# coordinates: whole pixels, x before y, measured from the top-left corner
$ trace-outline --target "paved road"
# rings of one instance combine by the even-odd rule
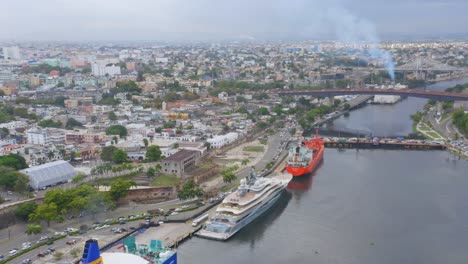
[[[52,223],[50,228],[44,227],[45,231],[41,234],[29,236],[25,234],[26,226],[25,224],[16,224],[7,229],[0,230],[0,255],[7,256],[9,251],[14,248],[21,249],[21,245],[26,242],[34,243],[42,236],[52,236],[54,232],[61,232],[69,227],[78,228],[82,225],[91,225],[96,221],[102,222],[106,219],[113,219],[122,216],[127,216],[131,214],[137,214],[146,212],[147,210],[154,209],[161,207],[177,207],[176,205],[182,201],[177,199],[175,200],[167,201],[155,204],[140,205],[121,207],[113,211],[102,212],[94,218],[91,216],[86,216],[69,220],[63,223]],[[36,256],[39,250],[35,250]]]
[[[103,222],[106,219],[112,218],[111,219],[132,214],[137,214],[145,212],[148,210],[166,206],[174,207],[180,202],[178,199],[156,204],[129,206],[119,208],[115,211],[103,212],[99,214],[94,218],[90,216],[68,220],[64,223],[53,223],[50,228],[45,228],[46,231],[41,234],[28,236],[24,233],[26,226],[23,224],[18,224],[6,229],[0,230],[0,254],[7,256],[8,251],[14,248],[22,249],[21,248],[22,243],[27,242],[35,243],[40,237],[45,235],[50,236],[55,232],[61,232],[69,227],[78,228],[82,225],[92,225],[95,221],[99,221]],[[255,166],[257,170],[262,170],[275,156],[284,151],[285,144],[282,145],[283,142],[287,142],[290,138],[290,134],[283,127],[280,131],[269,137],[268,140],[267,150],[261,161]],[[27,258],[36,259],[36,254],[48,248],[46,247],[35,250],[25,256],[18,259],[22,260]],[[246,177],[248,174],[248,168],[238,173],[238,177]],[[187,217],[182,213],[176,216],[172,216],[168,219],[177,219]],[[55,242],[57,246],[64,244],[68,240],[64,239],[59,242]],[[156,221],[165,219],[161,218]]]

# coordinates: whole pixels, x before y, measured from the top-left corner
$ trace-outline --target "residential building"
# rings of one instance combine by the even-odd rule
[[[65,140],[65,130],[61,129],[47,128],[34,127],[26,131],[26,135],[28,144],[39,145],[45,145],[52,144],[59,145],[64,144]]]
[[[10,47],[3,47],[3,58],[6,60],[20,60],[20,50],[18,46],[12,46]]]
[[[106,136],[104,132],[98,133],[89,133],[86,131],[70,131],[72,132],[68,132],[65,136],[65,144],[69,145],[74,144],[72,145],[87,143],[99,144],[103,143],[106,138]]]
[[[232,143],[239,138],[239,134],[234,132],[231,132],[225,135],[219,135],[215,136],[212,138],[207,140],[208,143],[210,143],[212,148],[220,148],[228,144]]]
[[[107,76],[105,75],[112,76],[119,75],[121,74],[121,70],[119,66],[113,65],[109,65],[109,66],[102,64],[97,63],[93,63],[92,66],[92,74],[96,76]]]
[[[72,109],[77,108],[79,103],[79,101],[77,100],[69,99],[64,101],[65,108]]]

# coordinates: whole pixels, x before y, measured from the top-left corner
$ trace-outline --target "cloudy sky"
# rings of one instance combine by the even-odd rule
[[[457,33],[468,33],[468,0],[229,0],[65,0],[0,0],[3,12],[0,16],[0,40],[98,40],[151,40],[149,41],[250,39],[263,40],[309,39],[328,38],[351,40],[370,40],[387,36],[418,35],[441,35]]]

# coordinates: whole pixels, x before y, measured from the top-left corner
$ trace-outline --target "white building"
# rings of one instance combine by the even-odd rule
[[[55,145],[60,144],[64,144],[65,140],[65,133],[64,131],[60,129],[44,128],[35,127],[30,129],[26,131],[27,140],[28,144],[39,145],[46,145],[51,144]]]
[[[219,99],[226,102],[228,101],[228,93],[226,92],[222,92],[218,94],[218,99]]]
[[[46,130],[45,129],[37,128],[32,128],[26,131],[27,140],[28,144],[41,145],[45,145],[48,140],[48,134]]]
[[[2,70],[4,71],[0,71],[0,84],[2,84],[4,82],[9,81],[14,79],[15,75],[10,71]]]
[[[11,131],[16,129],[19,128],[25,128],[29,125],[26,122],[22,121],[10,121],[12,122],[4,123],[0,124],[0,128],[6,128]]]
[[[210,143],[212,148],[220,148],[224,146],[233,142],[238,139],[239,135],[240,134],[233,132],[231,132],[225,135],[219,135],[215,136],[212,138],[207,140],[208,143]]]
[[[12,46],[10,47],[3,47],[3,58],[6,60],[20,60],[20,50],[18,46]]]
[[[71,180],[77,173],[71,165],[66,161],[60,160],[58,161],[51,162],[21,170],[22,173],[26,174],[29,178],[31,187],[36,190],[40,189],[45,187],[54,186],[60,183],[65,183]]]
[[[96,63],[96,62],[92,64],[92,74],[95,76],[104,76],[108,75],[110,76],[119,75],[121,74],[121,70],[119,66],[113,65],[106,66],[105,64]]]

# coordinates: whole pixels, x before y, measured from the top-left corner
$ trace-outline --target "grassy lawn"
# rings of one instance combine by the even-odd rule
[[[440,136],[436,133],[432,131],[428,132],[426,132],[427,134],[428,135],[434,139],[440,139]]]
[[[130,180],[139,173],[137,172],[133,172],[122,176],[108,178],[104,178],[96,179],[94,182],[99,185],[103,185],[110,186],[112,182],[119,179],[122,180]]]
[[[450,113],[444,113],[441,118],[440,121],[441,123],[443,121],[451,115]]]
[[[222,192],[226,192],[230,190],[235,187],[239,186],[240,182],[240,179],[237,179],[233,181],[227,185],[221,188],[221,190]]]
[[[156,176],[155,180],[152,181],[151,186],[171,186],[176,185],[180,183],[180,179],[174,176],[168,175],[163,175]]]
[[[252,152],[263,152],[264,150],[264,146],[246,146],[248,147],[244,147],[243,150],[243,151]]]

